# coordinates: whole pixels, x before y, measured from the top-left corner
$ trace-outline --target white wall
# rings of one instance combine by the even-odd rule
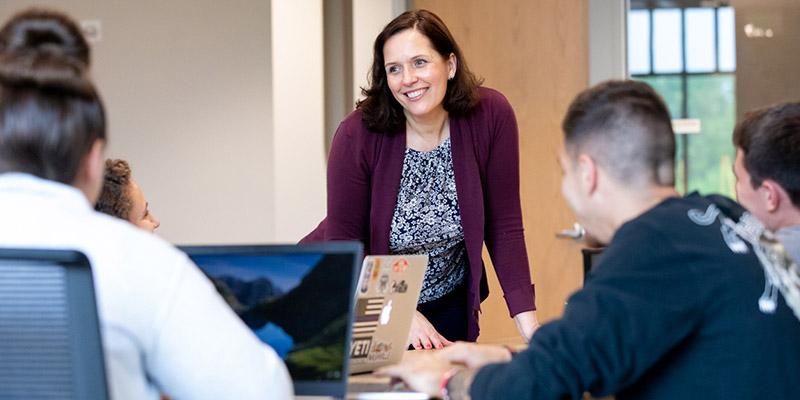
[[[376,37],[391,20],[405,10],[397,0],[352,0],[353,46],[353,102],[361,98],[361,87],[366,87],[368,82],[367,78],[373,59],[373,45]]]
[[[272,4],[273,60],[274,159],[275,239],[279,241],[296,241],[314,228],[325,215],[326,206],[325,177],[325,136],[323,66],[322,0],[273,0]]]
[[[101,21],[101,40],[93,45],[92,72],[108,110],[110,144],[107,156],[128,159],[154,213],[163,223],[158,233],[173,244],[228,243],[294,242],[311,230],[325,216],[325,139],[323,63],[323,0],[140,0],[136,1],[118,0],[0,0],[0,18],[4,21],[18,11],[34,4],[59,9],[79,20]],[[352,20],[353,70],[343,71],[353,77],[357,96],[372,62],[372,43],[383,26],[407,7],[405,0],[352,0]]]
[[[155,213],[163,224],[158,233],[168,240],[179,243],[261,242],[275,237],[272,125],[270,42],[270,2],[262,0],[234,0],[222,2],[214,0],[103,0],[36,1],[35,3],[63,10],[77,19],[101,20],[103,40],[93,45],[93,75],[106,103],[109,119],[110,156],[128,159]],[[30,1],[0,0],[0,16],[5,20],[14,12],[30,5]]]

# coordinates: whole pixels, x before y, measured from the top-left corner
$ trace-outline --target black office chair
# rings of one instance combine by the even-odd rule
[[[591,271],[597,263],[600,256],[605,248],[601,247],[599,248],[582,248],[583,272],[584,276],[583,281],[584,286],[589,276]]]
[[[0,400],[21,399],[108,399],[108,393],[91,266],[85,255],[76,251],[18,249],[0,249]]]

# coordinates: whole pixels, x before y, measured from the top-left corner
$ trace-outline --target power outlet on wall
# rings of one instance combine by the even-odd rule
[[[101,20],[83,20],[79,22],[84,35],[89,43],[99,43],[102,39],[102,24]]]

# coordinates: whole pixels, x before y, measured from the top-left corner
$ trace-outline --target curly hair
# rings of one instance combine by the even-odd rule
[[[127,220],[132,206],[132,201],[129,195],[131,180],[131,170],[129,165],[126,161],[117,159],[108,159],[105,163],[105,167],[104,182],[101,193],[95,206],[96,210],[122,219]]]
[[[384,46],[388,39],[404,30],[413,29],[425,35],[439,54],[446,58],[451,54],[455,55],[458,65],[453,79],[448,82],[443,104],[444,109],[454,116],[465,116],[472,112],[480,101],[478,88],[483,81],[472,73],[456,41],[442,20],[435,14],[426,10],[413,10],[405,12],[387,24],[375,41],[373,51],[373,62],[369,77],[369,87],[361,89],[365,98],[357,102],[356,107],[362,111],[362,120],[371,131],[383,133],[396,133],[404,126],[405,118],[402,107],[393,96],[389,88],[384,63]]]

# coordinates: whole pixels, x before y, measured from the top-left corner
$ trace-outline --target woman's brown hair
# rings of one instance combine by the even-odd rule
[[[90,49],[76,23],[65,15],[54,11],[31,9],[15,15],[0,29],[0,172],[25,172],[45,179],[71,184],[76,178],[80,163],[97,139],[105,139],[105,113],[101,100],[88,76]]]
[[[374,56],[369,78],[369,87],[361,89],[365,98],[357,102],[356,107],[362,111],[362,119],[369,130],[381,133],[395,133],[402,129],[405,119],[402,107],[393,96],[388,86],[383,50],[387,40],[399,32],[409,29],[414,29],[423,34],[429,39],[433,47],[445,59],[451,54],[455,55],[457,62],[456,72],[452,80],[448,81],[447,88],[443,102],[444,109],[449,113],[456,116],[468,115],[479,102],[478,86],[483,82],[469,70],[467,63],[458,45],[443,21],[435,14],[426,10],[413,10],[405,12],[390,22],[377,37],[374,44]]]

